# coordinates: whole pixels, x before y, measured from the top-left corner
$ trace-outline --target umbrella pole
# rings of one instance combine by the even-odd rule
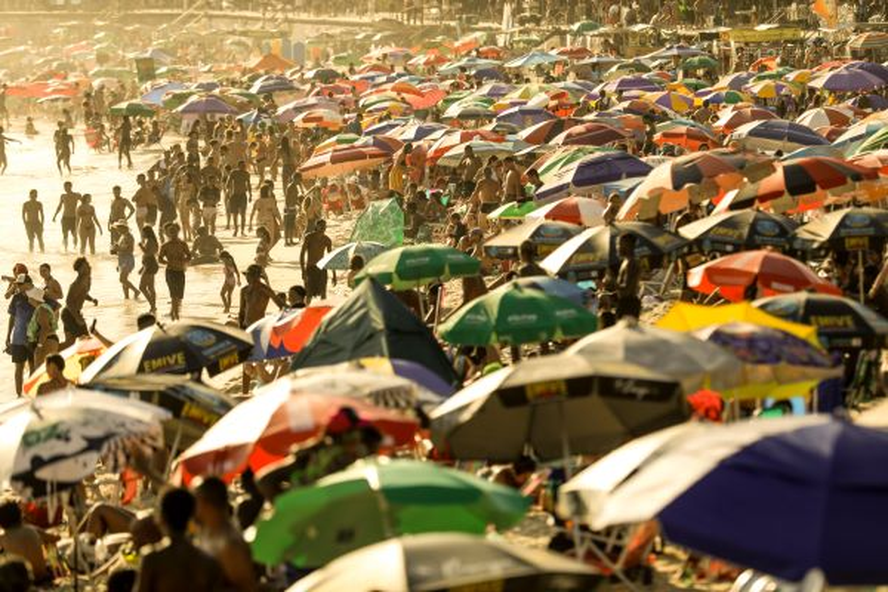
[[[166,465],[164,475],[168,480],[171,472],[172,465],[177,454],[181,438],[182,428],[181,421],[178,424],[176,435],[174,439],[169,458]]]
[[[862,250],[858,250],[858,272],[859,294],[859,301],[862,305],[865,299],[864,276],[864,255]]]

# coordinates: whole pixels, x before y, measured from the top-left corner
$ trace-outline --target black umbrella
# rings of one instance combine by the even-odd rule
[[[165,423],[165,438],[168,443],[179,439],[179,448],[185,448],[193,443],[211,426],[235,406],[235,402],[227,396],[206,385],[191,380],[184,376],[165,374],[140,374],[136,376],[104,379],[100,378],[88,385],[89,389],[120,397],[139,400],[157,406],[170,412],[173,418]]]
[[[819,338],[828,349],[876,349],[888,346],[888,321],[867,307],[851,299],[832,295],[800,292],[760,299],[752,304],[772,315],[794,322],[817,326]]]
[[[756,210],[743,210],[722,213],[695,221],[678,229],[678,233],[683,237],[695,243],[698,249],[705,253],[715,252],[724,253],[773,247],[783,249],[790,247],[793,232],[797,225],[787,217]]]
[[[572,224],[561,222],[545,220],[535,220],[533,221],[526,221],[520,225],[507,230],[487,241],[483,247],[484,254],[489,257],[499,259],[518,259],[520,245],[526,241],[530,241],[534,246],[538,257],[544,256],[552,252],[560,245],[581,231],[582,227]]]
[[[546,460],[561,459],[573,454],[598,454],[606,452],[631,438],[687,420],[687,408],[681,387],[676,380],[644,367],[624,362],[600,362],[574,355],[557,355],[528,360],[486,376],[454,395],[430,414],[434,441],[456,459],[510,461],[519,457],[529,444],[539,457]]]
[[[862,207],[838,210],[827,214],[821,218],[799,227],[795,232],[794,246],[801,250],[811,250],[830,249],[836,251],[854,251],[881,250],[888,235],[888,211],[874,208]]]
[[[617,242],[622,234],[633,234],[636,238],[635,257],[648,263],[651,268],[661,266],[664,259],[673,259],[684,253],[689,244],[687,240],[650,223],[640,222],[623,222],[592,228],[584,231],[564,243],[542,261],[541,266],[549,272],[557,276],[573,280],[581,280],[601,277],[608,268],[619,265]]]
[[[212,376],[234,367],[246,360],[253,348],[253,342],[250,335],[238,329],[207,322],[179,322],[166,326],[158,325],[133,334],[116,343],[90,365],[81,376],[81,383],[89,383],[99,378],[106,379],[153,373],[184,374],[197,373],[204,369]]]

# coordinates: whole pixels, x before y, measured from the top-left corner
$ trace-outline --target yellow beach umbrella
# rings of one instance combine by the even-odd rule
[[[735,322],[744,322],[781,330],[821,347],[817,334],[817,330],[814,326],[786,321],[754,307],[748,302],[711,306],[701,305],[682,302],[678,302],[657,323],[658,327],[679,331],[692,331],[713,325]]]

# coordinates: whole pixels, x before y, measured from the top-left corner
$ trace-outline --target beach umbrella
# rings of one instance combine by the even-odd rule
[[[316,145],[312,153],[313,156],[335,149],[354,145],[357,142],[362,139],[361,135],[342,132]]]
[[[234,407],[235,403],[232,399],[210,387],[182,376],[160,374],[144,375],[117,378],[94,382],[88,385],[89,390],[99,392],[126,400],[135,400],[159,407],[170,414],[170,418],[163,422],[165,441],[179,450],[192,444],[211,426]]]
[[[883,348],[888,340],[888,321],[868,307],[849,298],[831,295],[800,292],[755,300],[753,304],[756,308],[776,317],[797,323],[816,326],[819,340],[830,350],[843,349],[874,349]]]
[[[714,129],[722,131],[724,133],[728,134],[743,125],[754,121],[778,119],[774,113],[766,109],[755,107],[753,108],[746,108],[726,110],[713,125]]]
[[[258,389],[252,397],[240,403],[206,431],[200,439],[185,450],[176,460],[174,471],[184,483],[199,475],[216,475],[228,481],[248,468],[258,471],[269,464],[286,456],[293,445],[308,441],[320,435],[343,408],[351,408],[362,421],[372,425],[396,445],[403,445],[412,441],[418,426],[415,420],[397,411],[380,408],[355,397],[333,395],[323,392],[307,392],[299,389],[295,377],[285,377]]]
[[[481,69],[501,67],[502,62],[494,59],[486,59],[473,56],[468,56],[451,62],[438,68],[438,74],[441,76],[450,76],[459,74],[462,68],[471,73]]]
[[[441,130],[441,137],[435,140],[428,150],[428,159],[433,162],[437,163],[440,158],[456,147],[462,146],[465,151],[465,145],[473,140],[481,140],[491,142],[500,142],[504,141],[504,137],[497,133],[489,130],[481,129],[475,129],[471,130]],[[429,137],[430,140],[438,134]]]
[[[609,55],[594,55],[577,62],[576,66],[586,66],[595,69],[599,69],[608,68],[613,65],[622,62],[622,59]]]
[[[874,151],[865,153],[851,157],[849,163],[877,170],[883,175],[888,175],[888,149],[881,149]]]
[[[719,68],[719,62],[709,55],[699,55],[684,59],[680,65],[680,69],[687,71],[702,70],[715,70]]]
[[[730,391],[730,398],[752,398],[763,397],[780,398],[809,392],[821,380],[841,376],[843,372],[841,366],[836,366],[826,351],[803,339],[778,329],[736,321],[730,323],[714,325],[693,331],[692,335],[701,340],[719,346],[732,353],[744,363],[744,386]]]
[[[79,339],[72,345],[59,353],[65,361],[65,366],[63,372],[64,377],[73,383],[77,383],[84,369],[107,349],[103,343],[91,337],[84,339]],[[37,367],[30,375],[24,383],[23,388],[24,393],[33,397],[40,385],[48,381],[49,377],[44,363]]]
[[[586,35],[602,28],[602,25],[594,21],[588,20],[578,21],[571,25],[571,33],[578,35]]]
[[[165,91],[161,98],[161,106],[165,109],[170,110],[174,110],[182,106],[191,98],[200,95],[199,91],[192,89],[182,89],[180,90],[173,90]]]
[[[519,220],[523,219],[537,208],[537,205],[531,201],[519,202],[515,201],[511,201],[503,204],[487,215],[487,219]]]
[[[338,130],[342,128],[344,124],[344,118],[340,112],[328,109],[311,109],[297,114],[289,121],[297,127],[310,129],[315,128]]]
[[[690,110],[694,105],[694,99],[687,95],[671,91],[661,91],[643,95],[643,100],[648,101],[677,113],[684,113]]]
[[[842,69],[862,70],[877,77],[886,82],[888,82],[888,66],[870,61],[853,61],[842,66]]]
[[[787,121],[775,119],[771,120],[755,121],[739,126],[726,139],[727,143],[736,142],[744,148],[751,149],[788,152],[805,146],[830,144],[827,140],[806,126]]]
[[[389,247],[402,244],[404,237],[404,214],[395,198],[372,201],[359,216],[355,223],[349,239],[349,243],[366,242],[375,242]]]
[[[570,145],[583,145],[602,146],[606,144],[617,142],[624,142],[633,136],[630,132],[603,123],[595,122],[588,122],[571,127],[554,138],[549,144],[553,146]]]
[[[775,328],[801,338],[815,345],[820,345],[816,327],[786,320],[754,307],[752,303],[743,300],[743,302],[709,306],[677,301],[670,310],[656,322],[658,327],[679,331],[692,331],[714,325],[735,322],[742,322],[755,324],[761,326]]]
[[[517,126],[522,129],[539,123],[544,121],[557,119],[555,115],[545,109],[523,106],[518,106],[506,110],[496,115],[496,122],[509,123]]]
[[[324,83],[331,83],[339,79],[341,75],[338,71],[328,68],[317,68],[305,72],[304,77],[305,79],[318,81]]]
[[[651,68],[643,62],[636,60],[631,60],[616,64],[609,68],[604,74],[604,80],[612,80],[624,76],[631,76],[635,74],[641,74],[651,72]]]
[[[169,92],[186,89],[184,83],[174,82],[167,82],[153,87],[141,96],[141,101],[150,105],[158,106],[162,106],[164,97],[167,92]]]
[[[745,72],[737,72],[726,75],[719,79],[713,87],[713,88],[722,89],[742,90],[754,77],[756,73],[747,71]]]
[[[154,373],[189,374],[199,372],[204,369],[212,376],[237,366],[246,359],[254,345],[249,334],[237,329],[210,322],[193,321],[189,322],[178,322],[163,326],[159,325],[142,330],[118,341],[92,363],[81,375],[81,383],[88,384],[94,380]]]
[[[661,86],[655,82],[647,78],[640,76],[625,76],[620,78],[609,81],[596,88],[597,92],[603,90],[609,93],[623,93],[629,91],[634,91],[653,92],[661,90]]]
[[[553,251],[556,247],[581,231],[581,227],[571,224],[542,220],[528,220],[521,224],[509,229],[486,241],[483,246],[484,255],[496,259],[518,259],[520,245],[526,241],[530,241],[534,246],[536,256],[543,256]]]
[[[552,53],[540,51],[532,51],[528,53],[513,59],[505,63],[503,67],[510,68],[533,68],[537,66],[550,64],[565,60],[565,58],[561,56]]]
[[[806,265],[792,258],[773,251],[757,250],[727,255],[690,269],[687,275],[687,284],[692,289],[706,295],[716,293],[723,298],[732,302],[738,302],[747,298],[747,294],[751,289],[766,296],[812,289],[824,293],[841,295],[840,289],[820,278]]]
[[[840,69],[828,72],[811,79],[807,84],[812,87],[833,92],[861,92],[873,90],[885,86],[888,81],[865,70],[854,68],[840,68]]]
[[[467,99],[450,105],[442,115],[442,119],[468,120],[493,119],[496,114],[489,104],[480,101],[476,99]]]
[[[649,165],[637,157],[621,151],[614,151],[589,154],[567,167],[553,174],[535,194],[535,201],[546,202],[571,195],[581,195],[600,192],[601,184],[634,177],[644,177],[653,170]]]
[[[721,145],[720,141],[712,134],[707,131],[695,126],[682,126],[678,125],[657,133],[653,139],[654,143],[660,146],[669,144],[679,146],[693,152],[694,151],[707,150],[715,148]]]
[[[120,117],[127,115],[131,117],[152,117],[156,114],[154,109],[149,105],[144,102],[135,100],[121,102],[109,108],[109,112],[113,115]]]
[[[443,167],[457,167],[464,156],[466,146],[472,146],[475,155],[485,162],[492,156],[503,158],[511,155],[516,152],[516,144],[512,142],[494,141],[490,141],[478,139],[474,139],[464,143],[454,146],[446,152],[437,160],[436,165]]]
[[[398,538],[368,546],[343,556],[298,582],[289,592],[331,592],[348,589],[352,592],[372,592],[377,589],[392,592],[408,592],[414,590],[449,590],[495,586],[506,590],[516,585],[529,591],[559,590],[563,592],[587,590],[594,586],[593,573],[589,568],[555,553],[537,550],[471,535],[451,533],[432,533]]]
[[[529,219],[540,219],[565,222],[590,227],[604,224],[603,215],[605,208],[601,201],[585,197],[573,196],[560,199],[542,206],[527,215]]]
[[[853,117],[853,113],[840,107],[820,107],[807,110],[795,120],[795,122],[814,129],[826,126],[849,126]]]
[[[331,306],[313,306],[299,309],[285,310],[278,313],[269,315],[253,323],[246,331],[252,336],[254,343],[253,351],[250,356],[250,361],[260,361],[288,357],[299,351],[319,325],[324,316],[330,312]]]
[[[775,171],[757,182],[746,185],[737,190],[728,207],[732,209],[740,209],[752,204],[765,205],[776,211],[784,211],[796,209],[805,210],[820,207],[826,198],[828,191],[839,195],[854,189],[856,184],[878,179],[878,173],[874,170],[851,164],[843,160],[829,157],[814,156],[775,163]]]
[[[337,148],[312,156],[301,165],[298,169],[303,178],[334,177],[343,176],[358,171],[372,169],[391,159],[391,153],[387,151],[371,146],[360,146],[352,145]]]
[[[235,119],[242,121],[248,125],[253,125],[261,123],[271,123],[273,120],[271,116],[257,109],[252,110],[239,116]]]
[[[509,462],[524,454],[529,446],[540,460],[567,460],[571,454],[600,454],[627,440],[686,420],[687,408],[678,382],[651,368],[627,363],[592,360],[583,356],[556,355],[525,360],[487,375],[455,394],[430,414],[433,441],[453,458],[462,460],[481,459],[494,462]]]
[[[686,250],[688,241],[655,225],[642,222],[623,222],[605,226],[600,226],[584,230],[558,247],[541,262],[541,266],[548,272],[559,277],[575,280],[580,280],[601,277],[607,269],[620,265],[617,245],[620,235],[629,234],[636,236],[635,259],[650,261],[650,268],[658,267],[662,261],[676,257]]]
[[[484,346],[493,345],[517,345],[578,338],[593,332],[597,325],[596,317],[581,306],[558,296],[553,296],[539,290],[525,288],[512,282],[469,302],[448,318],[438,329],[438,334],[444,341],[456,345]]]
[[[513,284],[526,289],[532,289],[541,291],[549,295],[559,297],[584,307],[588,304],[589,295],[585,289],[574,283],[557,278],[546,276],[532,276],[512,280]]]
[[[694,94],[700,102],[707,101],[711,104],[724,104],[731,105],[740,103],[751,102],[751,98],[738,90],[727,89],[721,90],[708,89],[698,91]]]
[[[788,249],[791,244],[796,223],[787,217],[757,210],[743,210],[731,212],[725,212],[709,216],[685,225],[677,229],[678,234],[694,243],[704,253],[719,252],[723,253],[764,248]]]
[[[316,372],[329,374],[331,372],[335,373],[339,370],[370,372],[385,377],[399,377],[414,383],[414,388],[419,387],[413,399],[423,402],[434,398],[446,398],[455,392],[455,388],[425,366],[414,361],[402,359],[377,356],[370,356],[353,359],[343,363],[326,366],[319,366],[296,371],[297,376],[310,376]],[[381,392],[378,400],[384,404],[389,398]]]
[[[852,49],[867,50],[877,50],[888,46],[888,34],[880,31],[867,31],[854,36],[848,43],[848,47]]]
[[[752,96],[762,99],[774,99],[780,96],[795,95],[799,95],[799,90],[797,86],[775,80],[762,80],[748,85],[743,90]]]
[[[389,285],[396,290],[404,290],[454,278],[475,275],[480,271],[480,261],[451,247],[438,244],[422,244],[395,248],[380,254],[368,262],[355,278],[356,284],[370,277],[384,285]]]
[[[555,118],[545,120],[531,126],[527,126],[517,134],[517,138],[528,143],[537,145],[550,143],[557,136],[563,132],[583,122],[583,120],[576,118]]]
[[[253,84],[249,90],[252,93],[258,95],[275,93],[276,92],[292,92],[299,89],[292,81],[284,77],[272,77],[264,80],[258,80]]]
[[[667,58],[689,58],[708,54],[704,51],[684,44],[674,44],[655,51],[646,55],[644,59],[653,60]]]
[[[238,110],[224,102],[221,98],[214,96],[192,96],[184,103],[174,109],[177,112],[184,115],[188,114],[195,115],[236,115]]]
[[[618,470],[630,475],[605,495],[594,494],[606,487],[585,488],[589,474],[580,474],[562,490],[567,512],[582,509],[582,497],[592,503],[582,512],[593,530],[657,518],[669,540],[695,550],[790,581],[801,581],[811,569],[821,569],[831,585],[876,585],[888,578],[882,557],[888,548],[881,535],[884,519],[879,510],[885,482],[883,474],[873,469],[888,460],[888,435],[825,415],[739,422],[729,425],[693,423],[677,428],[656,443],[648,441],[629,444],[637,449],[630,455],[625,448],[613,452],[624,463]],[[614,457],[601,459],[616,469]]]
[[[354,256],[360,256],[366,263],[387,249],[386,245],[377,242],[370,241],[366,242],[350,242],[334,249],[324,256],[318,263],[320,269],[347,271],[351,260]]]
[[[554,50],[554,54],[564,57],[570,60],[580,60],[591,57],[593,53],[590,49],[580,46],[563,46],[565,47],[560,47]]]
[[[430,390],[411,379],[397,375],[393,372],[373,371],[363,365],[375,359],[382,361],[386,358],[365,358],[365,363],[359,360],[301,369],[291,375],[292,381],[291,387],[294,392],[303,392],[355,398],[382,408],[404,411],[409,411],[422,407],[431,408],[441,403],[445,397]],[[447,393],[452,393],[454,389],[450,387]],[[444,383],[440,378],[437,383]],[[434,376],[430,371],[425,371]]]
[[[888,125],[883,125],[880,129],[864,140],[854,153],[856,155],[858,155],[888,148]]]
[[[516,490],[483,480],[465,472],[417,461],[380,459],[376,461],[361,461],[344,470],[322,478],[312,485],[284,493],[276,499],[272,515],[258,523],[251,545],[254,560],[271,565],[286,561],[298,566],[319,566],[356,549],[402,534],[417,534],[429,532],[460,532],[483,535],[490,526],[504,530],[521,521],[529,502]]]
[[[500,82],[491,82],[485,84],[472,93],[471,96],[486,97],[484,98],[498,99],[504,97],[510,93],[515,89],[514,85]]]
[[[398,133],[388,134],[405,143],[420,141],[436,133],[449,129],[447,125],[436,123],[413,123],[404,127]]]
[[[794,246],[799,249],[809,250],[829,248],[834,251],[880,251],[883,243],[888,236],[888,211],[882,209],[853,207],[834,211],[823,216],[798,228],[795,233],[796,239]]]
[[[12,488],[29,499],[38,498],[75,487],[96,471],[100,460],[105,471],[120,471],[127,465],[131,449],[160,449],[163,443],[161,422],[169,417],[169,413],[155,406],[80,389],[67,388],[29,401],[19,399],[0,406],[0,484]]]
[[[718,346],[708,343],[688,334],[639,324],[634,321],[625,321],[586,336],[566,350],[565,354],[580,356],[590,360],[626,363],[651,368],[681,383],[685,393],[692,393],[705,387],[721,390],[735,387],[741,384],[743,365],[737,357]]]
[[[364,129],[362,135],[366,137],[370,136],[387,135],[403,128],[406,122],[406,119],[395,118],[397,119],[394,119],[378,122]]]

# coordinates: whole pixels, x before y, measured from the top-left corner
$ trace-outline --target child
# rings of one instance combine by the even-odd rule
[[[219,256],[223,266],[224,279],[222,288],[220,292],[220,296],[222,300],[225,314],[230,314],[233,292],[236,286],[240,286],[241,282],[236,262],[231,254],[227,250],[223,250]]]

